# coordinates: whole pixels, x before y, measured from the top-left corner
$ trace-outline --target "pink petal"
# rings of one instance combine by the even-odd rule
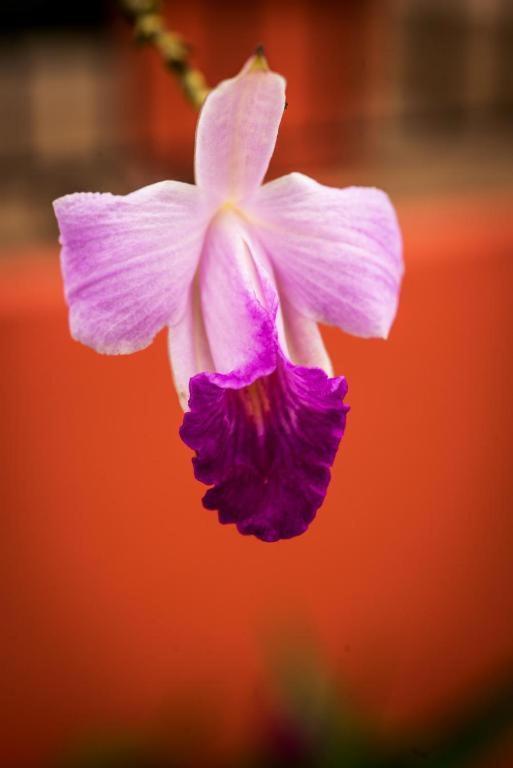
[[[189,380],[198,373],[213,372],[214,379],[224,382],[222,386],[237,388],[244,386],[273,369],[276,363],[277,341],[274,320],[279,313],[276,289],[272,275],[272,269],[256,246],[250,239],[242,221],[234,213],[222,212],[214,218],[206,236],[197,275],[190,288],[185,312],[179,323],[172,325],[169,335],[169,351],[175,384],[183,410],[188,410]]]
[[[270,289],[270,281],[255,260],[250,250],[251,244],[239,219],[233,213],[222,213],[213,220],[206,236],[199,269],[199,281],[202,313],[215,371],[220,374],[231,374],[230,385],[235,388],[245,386],[275,369],[277,346],[274,322],[277,309],[277,297]]]
[[[205,329],[200,300],[198,280],[194,280],[191,286],[185,313],[181,321],[169,329],[169,352],[175,385],[182,410],[187,410],[189,395],[189,382],[191,378],[200,372],[209,372],[214,371],[214,365]]]
[[[281,305],[286,342],[287,356],[292,363],[299,366],[322,369],[329,377],[333,376],[332,364],[327,352],[317,323],[298,312],[287,300],[282,298]]]
[[[254,59],[248,63],[237,77],[221,82],[208,96],[200,114],[196,136],[195,175],[197,184],[216,200],[232,199],[237,200],[249,195],[258,188],[264,177],[275,146],[278,130],[285,104],[285,81],[280,75],[254,67]]]
[[[386,337],[395,317],[403,268],[401,236],[394,210],[385,192],[372,188],[356,188],[337,189],[324,186],[301,174],[294,173],[265,185],[246,209],[264,247],[276,270],[280,291],[297,310],[310,319],[335,325],[350,333],[365,337]]]
[[[146,187],[126,196],[95,193],[83,193],[68,195],[55,201],[54,206],[60,229],[62,249],[61,256],[66,298],[70,309],[71,334],[78,340],[100,352],[111,354],[131,353],[148,345],[159,330],[169,323],[178,322],[185,311],[188,291],[198,260],[207,220],[198,190],[191,185],[166,181]]]
[[[267,293],[267,301],[271,303],[276,301],[277,294],[279,301],[276,316],[276,330],[280,348],[289,361],[298,366],[320,368],[331,377],[333,373],[333,369],[322,339],[317,323],[297,311],[282,293],[278,294],[275,271],[269,258],[258,239],[257,232],[254,232],[251,241],[251,252],[255,261],[260,267],[259,272],[262,282]],[[264,283],[263,276],[267,277]]]

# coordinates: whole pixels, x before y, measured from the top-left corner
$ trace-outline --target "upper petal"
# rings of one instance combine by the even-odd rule
[[[253,57],[237,77],[221,82],[208,96],[201,111],[198,123],[196,137],[195,168],[196,183],[217,200],[230,199],[238,200],[252,193],[262,182],[275,146],[278,130],[285,104],[285,80],[279,75],[256,65],[259,58]]]
[[[350,333],[365,337],[387,337],[396,313],[403,268],[401,235],[394,210],[386,194],[374,188],[352,188],[340,189],[326,187],[301,174],[294,173],[265,185],[247,208],[264,246],[276,269],[280,289],[297,310],[311,319],[335,325]]]
[[[125,196],[95,193],[83,193],[68,195],[55,201],[54,206],[60,229],[61,259],[66,299],[70,309],[71,334],[78,340],[100,352],[112,354],[129,353],[147,346],[162,327],[171,322],[177,322],[185,312],[188,291],[197,263],[206,226],[206,215],[197,189],[191,185],[167,181],[152,185]]]

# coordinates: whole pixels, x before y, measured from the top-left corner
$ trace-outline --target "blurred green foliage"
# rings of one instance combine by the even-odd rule
[[[193,710],[190,700],[183,708],[176,706],[164,729],[149,729],[144,733],[105,733],[70,751],[58,764],[58,768],[229,768],[336,768],[462,768],[480,765],[495,748],[513,735],[513,676],[505,674],[500,681],[480,690],[457,712],[445,717],[443,725],[431,725],[416,732],[388,734],[384,737],[340,691],[316,657],[309,651],[288,648],[274,654],[271,664],[272,688],[265,706],[255,719],[254,740],[245,753],[229,758],[216,756],[214,724],[219,718],[219,710],[208,725],[208,713]]]

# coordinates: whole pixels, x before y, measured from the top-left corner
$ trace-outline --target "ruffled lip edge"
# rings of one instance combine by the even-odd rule
[[[310,507],[308,517],[302,525],[297,525],[291,530],[269,531],[256,524],[254,518],[237,520],[230,516],[224,515],[216,498],[216,490],[221,481],[202,464],[201,448],[190,433],[189,426],[192,419],[200,418],[204,389],[214,387],[219,390],[230,390],[235,391],[247,385],[237,372],[225,374],[206,372],[202,372],[191,378],[190,385],[189,411],[184,414],[184,419],[179,431],[180,437],[186,445],[196,452],[192,460],[194,475],[198,481],[210,486],[201,501],[206,509],[217,511],[219,522],[224,525],[235,523],[239,533],[246,536],[254,536],[265,542],[273,542],[283,539],[295,538],[307,530],[324,501],[331,478],[331,468],[345,431],[347,414],[351,407],[343,402],[348,390],[347,382],[344,376],[330,378],[322,369],[293,365],[279,349],[276,365],[266,376],[275,372],[280,363],[300,376],[313,377],[315,385],[324,387],[324,395],[332,399],[333,403],[328,410],[337,412],[336,423],[332,424],[327,452],[321,464],[322,472],[322,480],[316,487]]]

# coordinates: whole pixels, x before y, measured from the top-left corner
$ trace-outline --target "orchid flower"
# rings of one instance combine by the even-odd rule
[[[269,69],[263,56],[251,57],[238,76],[223,82],[209,94],[198,118],[195,154],[195,185],[164,180],[123,196],[99,193],[68,194],[54,202],[60,233],[62,267],[72,337],[104,354],[127,354],[145,348],[165,325],[169,327],[169,350],[176,389],[185,414],[179,435],[195,453],[193,461],[195,478],[210,486],[203,499],[205,508],[218,511],[219,520],[268,542],[304,533],[323,501],[330,481],[330,469],[344,431],[348,406],[343,402],[348,388],[344,377],[335,377],[317,325],[321,321],[361,337],[386,337],[395,316],[403,268],[400,233],[392,205],[385,193],[373,188],[330,188],[296,172],[262,185],[274,148],[285,105],[285,80]]]

